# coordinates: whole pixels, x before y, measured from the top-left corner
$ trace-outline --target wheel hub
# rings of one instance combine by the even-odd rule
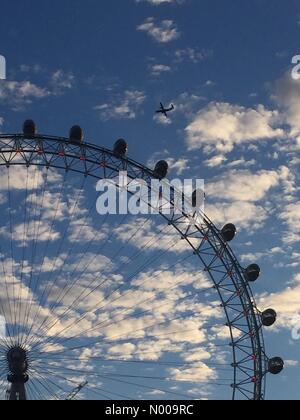
[[[8,376],[8,381],[11,383],[23,383],[23,384],[27,382],[29,378],[27,374],[28,368],[28,364],[27,351],[21,347],[17,346],[12,348],[8,350],[7,355],[7,361],[9,373]]]

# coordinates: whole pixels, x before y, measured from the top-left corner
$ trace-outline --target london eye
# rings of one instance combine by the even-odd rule
[[[204,399],[262,400],[267,398],[266,387],[268,374],[279,374],[284,368],[284,361],[276,355],[270,355],[264,341],[263,330],[275,324],[277,316],[275,309],[257,307],[252,289],[263,274],[256,263],[243,268],[230,245],[237,234],[237,228],[232,220],[219,228],[191,202],[192,213],[177,209],[175,200],[167,203],[172,211],[167,215],[160,206],[158,216],[124,215],[99,215],[96,209],[96,183],[100,180],[114,180],[122,170],[128,173],[127,189],[136,179],[142,179],[151,191],[153,178],[167,183],[168,165],[162,160],[152,169],[129,158],[125,140],[117,141],[111,150],[84,141],[81,127],[72,127],[69,137],[57,137],[38,134],[34,121],[26,121],[21,134],[0,134],[0,140],[1,272],[0,314],[4,326],[0,343],[0,391],[3,400],[64,400],[72,398],[104,400],[111,399]]]

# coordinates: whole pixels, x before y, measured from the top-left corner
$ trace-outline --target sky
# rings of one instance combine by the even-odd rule
[[[300,110],[300,81],[292,77],[293,57],[300,54],[300,8],[297,0],[254,0],[250,2],[213,0],[92,0],[36,1],[1,0],[0,17],[0,52],[7,60],[7,80],[0,81],[0,132],[5,133],[20,132],[24,120],[31,117],[36,121],[40,133],[67,136],[71,125],[80,124],[84,129],[86,141],[110,148],[120,136],[128,141],[130,158],[151,166],[160,159],[167,159],[170,165],[170,176],[184,178],[204,178],[206,185],[206,213],[219,228],[227,222],[235,223],[239,231],[232,247],[243,266],[258,262],[262,269],[260,280],[252,287],[259,307],[263,309],[271,307],[278,311],[278,321],[275,327],[265,332],[267,355],[284,357],[287,366],[281,376],[269,378],[267,398],[272,399],[299,399],[299,342],[291,337],[300,316],[300,215],[299,192]],[[51,185],[43,218],[50,226],[55,199],[60,193],[58,184],[63,183],[63,174],[51,173]],[[186,273],[184,265],[160,274],[164,283],[185,276],[186,286],[192,285],[197,272],[196,262]],[[18,186],[18,179],[26,180],[26,171],[13,178],[17,192],[14,217],[22,220],[22,198],[28,201],[24,186]],[[131,219],[122,229],[111,220],[117,240],[125,244],[134,223]],[[63,195],[67,208],[61,208],[60,220],[68,220],[75,196],[67,188]],[[45,181],[45,174],[30,173],[32,193],[36,196],[28,203],[32,208],[38,196],[39,176]],[[154,114],[160,102],[176,105],[168,120]],[[99,262],[96,268],[91,251],[90,260],[93,271],[115,269],[113,260]],[[206,365],[198,366],[200,378],[216,380],[218,374]],[[142,225],[138,238],[138,245],[161,226],[157,223],[158,227]],[[62,226],[58,226],[51,239],[49,263],[63,231]],[[211,397],[210,388],[183,389],[192,397],[199,392],[202,397]],[[193,352],[208,338],[202,329],[197,343],[194,332],[186,341],[194,340]],[[165,258],[156,269],[177,261],[179,250]],[[146,340],[139,344],[122,343],[128,353],[148,344]],[[61,265],[67,273],[74,265],[74,261],[61,260]],[[183,342],[179,339],[171,343],[177,356]],[[113,255],[114,242],[110,242],[103,259]],[[177,380],[185,373],[175,368],[170,374]],[[79,197],[77,209],[86,212],[86,203]],[[50,227],[44,224],[46,239],[39,238],[40,245],[44,247]],[[94,186],[90,185],[85,197],[95,198]],[[169,343],[163,343],[156,336],[160,351],[164,352]],[[1,207],[8,209],[5,194],[1,193]],[[81,180],[73,177],[74,190],[78,191]],[[155,385],[151,395],[165,396]],[[93,230],[99,221],[96,214],[89,227]],[[102,233],[111,228],[106,220],[102,225]],[[113,387],[117,393],[123,392],[120,382]],[[28,238],[27,250],[38,240]],[[215,298],[209,298],[206,310],[212,307]],[[188,316],[185,322],[195,324],[195,318]],[[0,234],[7,237],[8,224]],[[215,396],[225,397],[225,392],[219,390]],[[2,173],[1,191],[6,182]],[[83,241],[91,240],[87,231]],[[150,396],[140,391],[139,398]],[[157,245],[152,244],[151,252],[157,250]],[[119,354],[119,347],[109,354]],[[171,298],[174,306],[178,295]],[[5,263],[9,264],[8,248]],[[208,356],[202,354],[204,364]]]

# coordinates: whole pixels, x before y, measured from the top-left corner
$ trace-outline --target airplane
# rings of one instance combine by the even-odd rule
[[[161,102],[160,105],[160,110],[157,110],[156,113],[159,114],[163,114],[167,119],[168,117],[168,113],[174,110],[175,108],[173,104],[172,104],[170,108],[165,108],[163,104]]]

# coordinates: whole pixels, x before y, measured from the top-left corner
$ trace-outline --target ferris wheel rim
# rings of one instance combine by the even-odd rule
[[[254,366],[252,379],[254,388],[253,393],[253,399],[263,399],[265,394],[266,360],[267,362],[262,331],[262,325],[260,321],[251,288],[244,278],[242,268],[239,264],[237,259],[229,244],[222,239],[220,232],[213,223],[206,215],[202,215],[209,233],[213,235],[207,241],[214,250],[220,250],[215,245],[221,245],[223,254],[219,257],[225,267],[224,256],[228,257],[237,274],[243,288],[243,294],[247,303],[243,302],[241,296],[236,297],[242,301],[242,307],[246,310],[245,317],[250,327],[249,318],[254,325],[253,336],[249,337],[252,345],[253,355],[257,356],[253,362]],[[19,150],[17,147],[3,151],[1,141],[9,140],[23,143],[27,141],[43,145],[48,142],[61,146],[70,146],[70,141],[68,138],[42,135],[37,135],[29,139],[22,134],[9,134],[11,135],[0,134],[0,166],[28,165],[33,166],[39,166],[76,172],[99,179],[107,179],[97,177],[92,175],[86,171],[75,171],[72,167],[55,166],[55,164],[45,162],[38,165],[33,161],[27,162],[19,163],[3,159],[4,155],[12,152],[20,155],[28,152]],[[72,146],[79,148],[80,154],[71,157],[82,162],[82,152],[86,153],[88,151],[105,155],[118,162],[134,168],[146,176],[151,178],[155,177],[154,171],[139,163],[131,159],[114,155],[113,151],[102,147],[87,143]],[[234,362],[232,366],[234,370],[234,380],[236,380],[239,367],[235,353],[238,344],[234,339],[234,331],[235,325],[231,320],[227,309],[226,302],[222,294],[222,290],[216,282],[211,272],[208,269],[208,274],[217,290],[228,322],[227,326],[230,332]],[[200,259],[205,268],[207,268],[201,259],[200,255],[184,232],[180,231],[176,225],[171,223],[176,230],[181,234]],[[233,399],[235,399],[236,390],[239,390],[239,384],[233,382]],[[57,153],[54,151],[47,151],[44,149],[45,154]],[[120,170],[120,167],[115,167],[114,170]],[[244,382],[240,384],[241,389],[244,384]],[[160,214],[167,220],[164,214]],[[217,241],[214,245],[212,240]]]

